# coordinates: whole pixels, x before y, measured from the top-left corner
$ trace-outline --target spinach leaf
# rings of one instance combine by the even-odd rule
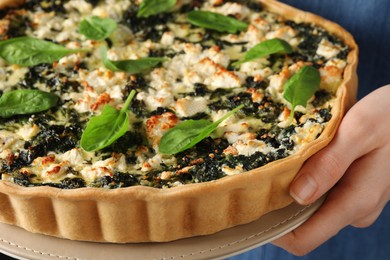
[[[284,97],[287,101],[291,103],[291,108],[292,106],[290,117],[291,122],[294,115],[295,107],[299,105],[306,107],[308,101],[320,87],[320,74],[318,70],[311,66],[305,66],[297,73],[293,76],[285,83],[284,88]]]
[[[172,9],[175,5],[177,1],[178,0],[143,0],[140,5],[139,9],[137,13],[137,17],[148,17],[154,15],[172,10]]]
[[[168,59],[161,57],[151,57],[143,58],[135,60],[121,60],[117,61],[109,60],[107,57],[107,48],[103,45],[101,53],[103,65],[108,69],[115,72],[122,71],[128,72],[134,74],[142,73],[143,72],[155,67],[155,66]]]
[[[0,117],[7,118],[17,115],[30,114],[44,111],[56,105],[58,101],[58,96],[51,93],[45,92],[38,90],[16,90],[12,91],[6,92],[0,97]]]
[[[167,131],[163,136],[160,141],[159,148],[159,152],[165,154],[175,154],[181,152],[190,148],[209,136],[218,126],[220,123],[235,113],[239,110],[244,107],[244,105],[240,105],[215,122],[210,122],[212,121],[202,119],[200,120],[186,120]]]
[[[266,56],[273,54],[281,54],[290,53],[293,51],[292,48],[289,43],[281,39],[275,38],[273,39],[267,40],[260,43],[256,45],[247,52],[245,54],[243,59],[239,61],[233,63],[232,65],[236,67],[240,66],[243,63]]]
[[[188,13],[187,18],[190,23],[197,26],[218,31],[218,32],[222,32],[237,33],[238,31],[242,31],[247,29],[249,25],[244,22],[228,16],[225,16],[221,14],[208,11],[192,11]]]
[[[7,61],[8,63],[12,64],[16,64],[22,66],[32,66],[37,65],[43,63],[51,63],[58,60],[67,55],[79,52],[84,52],[89,50],[79,49],[68,49],[60,45],[51,42],[30,37],[19,37],[0,42],[0,57]]]
[[[118,110],[106,104],[102,112],[99,116],[95,116],[91,118],[86,127],[83,133],[80,141],[80,145],[84,150],[89,151],[94,151],[102,149],[110,145],[115,141],[125,134],[129,129],[129,112],[128,108],[132,100],[135,95],[135,91],[132,90],[127,99],[122,109]]]
[[[89,39],[96,40],[103,40],[107,38],[114,32],[117,27],[117,23],[112,19],[108,18],[102,18],[95,16],[90,16],[92,17],[87,17],[82,20],[79,27],[79,32],[84,35]]]

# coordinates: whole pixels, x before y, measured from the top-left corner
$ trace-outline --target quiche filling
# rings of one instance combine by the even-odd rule
[[[21,112],[0,113],[0,178],[25,186],[45,185],[66,189],[86,187],[117,188],[140,185],[162,188],[168,188],[191,183],[205,182],[248,171],[294,154],[319,136],[332,116],[331,111],[335,92],[342,79],[349,48],[343,42],[320,27],[305,23],[296,23],[264,10],[259,3],[245,0],[223,1],[214,0],[202,1],[195,0],[174,1],[174,5],[158,12],[142,5],[142,1],[96,0],[42,1],[30,0],[19,8],[3,10],[0,14],[0,108],[11,110],[4,98],[11,93],[21,97],[24,90],[36,90],[35,94],[50,93],[56,98],[44,111],[35,111],[24,98],[16,99],[14,106],[26,103]],[[320,79],[319,86],[304,104],[286,99],[286,86],[306,66],[317,71]],[[57,52],[72,50],[50,62],[44,61],[26,65],[8,61],[6,50],[13,48],[12,57],[43,42],[59,46]],[[182,135],[185,142],[190,131],[199,133],[186,149],[164,154],[161,144],[167,134],[174,129],[173,139]],[[249,58],[245,55],[259,44],[275,39],[292,49]],[[23,62],[30,62],[43,56],[35,50]],[[193,128],[179,131],[177,127],[188,120]],[[213,20],[193,20],[190,14],[203,15]],[[96,145],[95,149],[87,149],[85,143]],[[196,125],[211,129],[209,134]],[[24,48],[16,49],[16,43],[23,44]],[[107,143],[98,146],[102,138]],[[177,146],[184,147],[182,142],[177,141]],[[223,119],[211,128],[206,127]]]

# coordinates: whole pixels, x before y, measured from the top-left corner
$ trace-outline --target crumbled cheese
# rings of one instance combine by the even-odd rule
[[[319,69],[321,77],[321,88],[325,89],[331,92],[331,93],[335,93],[336,90],[338,86],[342,80],[343,74],[344,69],[346,65],[346,62],[342,60],[338,59],[332,59],[327,62],[324,67],[323,67]]]
[[[294,38],[297,34],[295,30],[294,30],[289,26],[285,26],[273,31],[272,31],[266,34],[266,39],[270,39],[277,38],[284,40],[293,46],[297,45],[298,41]]]
[[[3,65],[0,69],[0,90],[4,91],[8,91],[19,82],[22,81],[28,71],[28,68],[22,67],[20,67],[16,65],[14,65],[7,67],[3,67]]]
[[[170,112],[167,112],[160,115],[155,115],[150,117],[146,122],[146,133],[149,140],[153,147],[157,150],[158,150],[158,145],[160,140],[164,133],[166,133],[169,129],[173,127],[178,123],[178,119],[175,114],[174,114]]]
[[[71,12],[74,10],[78,10],[76,11],[83,15],[87,15],[91,13],[93,8],[92,5],[84,0],[73,0],[64,4],[64,8],[69,12]]]
[[[238,165],[236,166],[234,167],[236,168],[231,168],[225,165],[226,166],[222,166],[222,171],[227,175],[234,175],[244,172],[244,171],[243,167]]]
[[[316,139],[323,129],[323,125],[322,127],[321,124],[309,120],[302,126],[304,127],[297,127],[295,128],[297,132],[296,134],[291,137],[291,139],[297,144],[294,149],[299,149],[303,145],[308,143]]]
[[[179,117],[190,117],[198,113],[206,112],[207,108],[208,110],[207,103],[207,99],[203,97],[194,97],[196,98],[190,97],[184,97],[186,98],[181,98],[177,100],[175,104],[176,112],[177,113]]]
[[[91,13],[93,15],[105,18],[111,18],[118,21],[122,19],[123,13],[124,11],[129,9],[131,3],[132,2],[128,1],[104,0],[105,3],[94,8]]]
[[[337,56],[340,51],[340,48],[336,45],[333,44],[329,41],[323,38],[319,44],[317,51],[317,55],[320,55],[326,58],[326,59],[330,59],[336,56]]]
[[[82,170],[83,166],[86,162],[92,158],[92,154],[86,152],[79,148],[75,148],[68,151],[63,154],[59,154],[55,156],[60,160],[64,161],[68,161],[70,165],[74,168],[74,170],[78,171]]]
[[[4,151],[6,149],[11,148],[14,150],[20,148],[22,148],[24,144],[24,140],[22,139],[20,135],[4,130],[0,130],[0,151]]]
[[[22,126],[16,133],[26,141],[28,141],[30,140],[39,133],[40,130],[38,126],[34,124],[35,125],[31,125],[25,124],[27,125]]]

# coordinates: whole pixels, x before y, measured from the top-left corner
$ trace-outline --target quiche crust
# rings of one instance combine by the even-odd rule
[[[358,48],[352,36],[341,27],[316,15],[299,10],[276,1],[259,0],[266,9],[296,22],[310,22],[320,26],[342,39],[351,50],[347,58],[347,66],[344,72],[343,80],[337,90],[335,103],[332,109],[332,118],[320,137],[292,156],[270,163],[258,169],[208,182],[187,185],[166,189],[159,189],[139,186],[110,190],[95,188],[89,188],[66,190],[49,187],[22,187],[8,181],[0,181],[0,222],[18,226],[32,232],[74,240],[121,243],[150,242],[165,242],[188,237],[212,234],[225,229],[254,221],[266,213],[287,206],[293,201],[288,192],[289,185],[304,162],[312,155],[327,145],[333,137],[345,112],[355,101],[357,89],[357,64]],[[16,4],[23,1],[0,1],[0,8]]]
[[[9,7],[16,7],[21,4],[25,2],[25,0],[0,0],[0,9],[6,8]]]

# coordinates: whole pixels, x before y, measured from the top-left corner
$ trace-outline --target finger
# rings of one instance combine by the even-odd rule
[[[386,160],[390,152],[386,149],[377,149],[355,161],[348,169],[343,177],[330,192],[327,199],[318,211],[314,215],[298,228],[277,240],[272,243],[283,248],[294,254],[301,255],[306,254],[336,234],[340,230],[346,226],[351,224],[356,227],[366,227],[372,224],[378,217],[389,200],[389,182],[385,180],[388,176],[388,164]]]
[[[379,144],[374,134],[367,136],[367,124],[370,124],[371,116],[365,112],[365,108],[360,106],[356,106],[349,111],[343,120],[334,138],[329,145],[307,160],[290,186],[290,194],[298,203],[306,205],[311,203],[319,198],[329,190],[337,183],[354,160],[375,149]]]
[[[344,198],[331,195],[326,200],[319,210],[303,224],[294,230],[280,238],[272,242],[275,245],[283,248],[293,254],[301,256],[308,253],[335,235],[343,228],[348,225],[349,218],[346,216],[340,217],[340,214],[344,214],[343,202]]]
[[[290,194],[298,203],[306,205],[311,203],[318,199],[336,184],[357,156],[357,151],[350,152],[347,148],[350,147],[349,142],[353,142],[354,140],[343,138],[346,127],[341,126],[335,138],[328,146],[307,160],[290,186]]]
[[[343,146],[335,142],[333,144],[318,153],[312,157],[305,163],[296,177],[290,186],[290,194],[294,199],[294,200],[300,204],[307,205],[313,202],[319,198],[335,185],[336,182],[341,178],[348,167],[352,162],[352,156],[346,157],[342,156],[342,151],[339,151]]]
[[[294,230],[280,238],[272,242],[274,244],[285,249],[291,253],[297,255],[305,255],[337,234],[340,230],[354,222],[360,214],[356,211],[362,208],[360,207],[356,208],[356,205],[360,203],[355,200],[359,200],[361,191],[356,190],[355,187],[350,187],[346,182],[342,181],[335,186],[331,191],[322,206],[318,209],[316,213],[300,226]],[[345,174],[354,177],[355,173],[353,172],[348,172]]]
[[[340,185],[347,186],[347,192],[352,192],[355,199],[355,220],[351,220],[351,225],[355,227],[361,228],[370,226],[378,217],[390,199],[390,178],[388,174],[389,165],[388,161],[390,153],[390,147],[385,147],[377,149],[354,162],[348,170],[348,172],[345,177],[340,181]]]
[[[365,228],[371,226],[378,218],[381,213],[382,212],[385,205],[383,205],[383,207],[381,207],[375,210],[368,215],[357,220],[351,223],[351,226],[358,228]]]

